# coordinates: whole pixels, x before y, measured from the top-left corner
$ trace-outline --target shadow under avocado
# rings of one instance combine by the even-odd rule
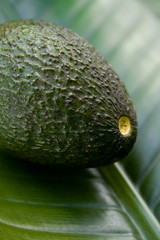
[[[58,219],[57,210],[64,213],[62,219],[70,216],[65,224],[70,224],[74,218],[74,222],[79,221],[85,222],[85,218],[87,219],[88,214],[95,213],[93,208],[98,207],[106,208],[106,203],[101,194],[98,185],[102,185],[101,179],[97,170],[98,169],[56,169],[50,166],[44,166],[37,164],[20,160],[5,154],[1,154],[0,159],[0,200],[5,210],[2,214],[5,219],[9,219],[10,215],[6,215],[10,212],[13,221],[15,215],[15,219],[17,222],[17,215],[19,211],[20,217],[18,220],[19,224],[28,219],[33,221],[33,225],[38,223],[39,219],[35,217],[42,213],[42,217],[47,218],[46,222],[52,223],[52,217],[54,223],[54,214]],[[89,218],[92,224],[100,220],[97,217]],[[48,215],[51,218],[48,220]],[[104,192],[105,195],[108,194]]]

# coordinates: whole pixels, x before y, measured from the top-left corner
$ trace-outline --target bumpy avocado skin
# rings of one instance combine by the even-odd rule
[[[75,33],[68,29],[45,21],[33,20],[19,20],[0,25],[0,133],[0,143],[1,149],[6,149],[19,158],[25,159],[46,164],[54,164],[55,166],[72,167],[78,166],[83,167],[95,167],[108,164],[127,155],[133,146],[136,139],[137,131],[137,123],[135,111],[131,100],[126,90],[124,85],[112,68],[98,52],[84,40]],[[123,136],[120,132],[118,126],[118,121],[121,116],[125,116],[129,117],[132,128],[131,133],[127,136]]]

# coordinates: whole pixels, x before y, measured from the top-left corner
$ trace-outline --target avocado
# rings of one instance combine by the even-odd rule
[[[0,25],[0,138],[0,148],[19,158],[28,160],[39,163],[63,167],[96,167],[106,165],[114,162],[126,156],[131,150],[136,139],[137,131],[137,123],[135,110],[131,99],[123,83],[113,69],[99,53],[86,41],[72,31],[63,27],[46,21],[38,20],[20,20],[13,21]]]

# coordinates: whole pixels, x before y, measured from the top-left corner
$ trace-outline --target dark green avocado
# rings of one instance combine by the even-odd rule
[[[112,68],[98,52],[88,43],[72,31],[63,27],[45,21],[33,20],[19,20],[0,25],[0,146],[2,150],[6,150],[19,158],[52,165],[66,167],[96,167],[112,163],[126,156],[132,148],[136,139],[137,131],[137,123],[135,111],[131,100],[126,90],[124,85]]]

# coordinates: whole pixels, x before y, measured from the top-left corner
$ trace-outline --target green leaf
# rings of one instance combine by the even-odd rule
[[[150,11],[151,11],[156,15],[154,16],[160,17],[160,10],[159,12],[160,8],[160,1],[158,0],[151,0],[153,1],[147,0],[140,0],[144,3],[142,4],[146,4]]]
[[[29,163],[21,162],[9,157],[0,155],[0,240],[22,240],[81,239],[134,240],[151,239],[158,240],[160,236],[160,229],[159,225],[160,213],[160,117],[159,103],[160,99],[159,91],[160,87],[159,75],[160,61],[159,54],[160,46],[159,19],[154,10],[155,2],[147,4],[146,1],[124,0],[53,0],[27,0],[0,0],[0,22],[21,18],[37,18],[49,20],[70,28],[79,33],[99,50],[122,78],[135,104],[139,125],[139,135],[133,151],[121,163],[99,169],[73,170],[58,170],[40,167]]]

